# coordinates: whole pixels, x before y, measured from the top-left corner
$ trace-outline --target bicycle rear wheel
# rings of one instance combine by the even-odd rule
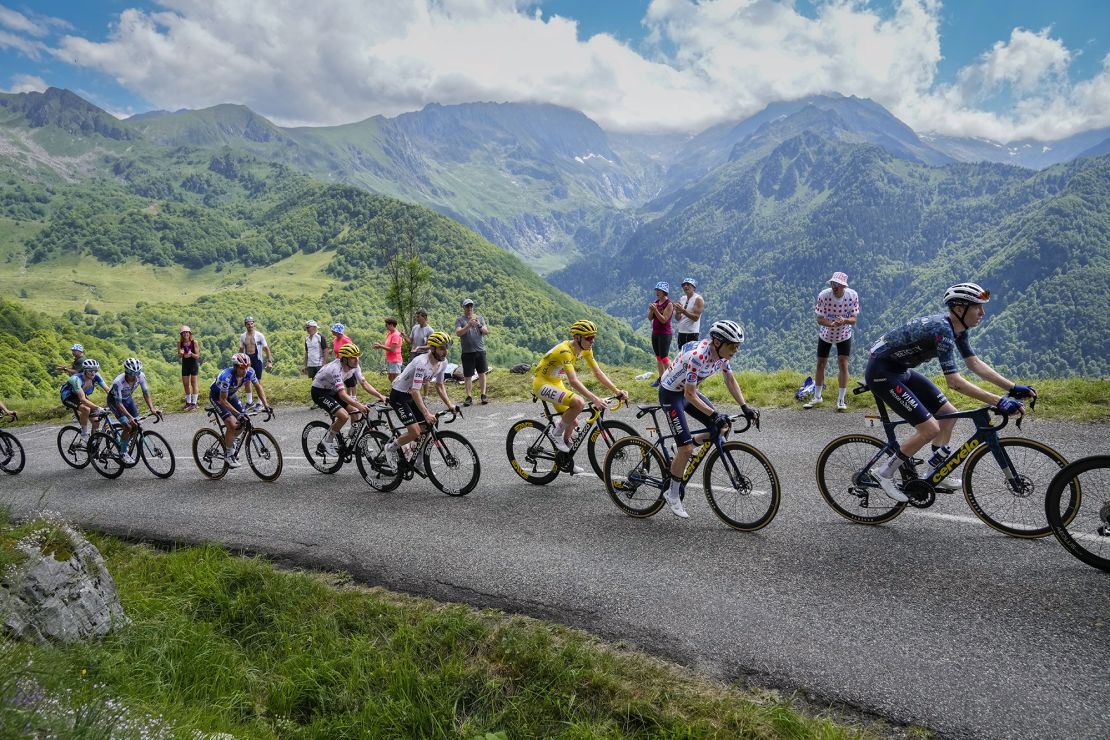
[[[213,430],[208,428],[202,428],[195,433],[192,443],[192,451],[194,462],[201,473],[206,477],[213,480],[221,479],[229,469],[225,457],[225,451],[222,436]]]
[[[332,474],[338,471],[343,465],[342,453],[336,456],[328,455],[323,440],[330,430],[330,425],[322,421],[316,420],[308,423],[304,428],[301,435],[301,444],[305,457],[313,468],[322,473]],[[337,438],[335,444],[339,445]]]
[[[283,460],[281,451],[275,438],[266,429],[252,428],[249,436],[243,445],[246,449],[248,462],[251,468],[260,479],[269,482],[275,481],[281,474],[283,466]]]
[[[423,446],[424,464],[429,478],[438,489],[448,495],[455,496],[464,496],[475,488],[480,478],[480,460],[472,444],[460,434],[450,431],[437,432],[438,439],[431,440]]]
[[[82,443],[79,426],[67,425],[60,429],[57,436],[57,447],[64,462],[71,467],[78,469],[85,467],[90,463],[87,448],[87,441]]]
[[[601,419],[592,431],[587,443],[588,458],[595,472],[600,479],[604,479],[603,465],[605,457],[617,440],[625,437],[638,436],[638,432],[630,426],[622,422]]]
[[[535,420],[524,420],[515,423],[510,429],[506,439],[506,453],[513,469],[522,479],[534,485],[544,485],[554,480],[560,471],[556,463],[556,452],[553,442],[545,432],[547,425]]]
[[[161,479],[167,479],[173,475],[176,465],[175,457],[167,441],[159,433],[143,431],[138,449],[145,465],[152,474]]]
[[[1048,446],[1034,440],[1021,438],[1000,438],[998,441],[1016,474],[1016,478],[1009,479],[1010,471],[999,466],[988,445],[983,444],[972,451],[965,464],[963,487],[965,498],[974,513],[987,525],[1010,536],[1032,539],[1048,536],[1052,532],[1045,515],[1045,497],[1052,479],[1068,463],[1064,457]],[[1073,517],[1077,502],[1064,502]]]
[[[850,434],[834,439],[822,451],[817,460],[816,475],[820,493],[828,505],[838,514],[854,522],[873,525],[890,521],[902,513],[908,504],[890,499],[883,492],[871,471],[864,472],[864,468],[874,455],[885,446],[880,440],[865,434]],[[901,473],[903,482],[910,477],[902,466]]]
[[[18,439],[10,433],[0,431],[0,468],[6,473],[13,475],[18,474],[23,469],[25,462],[24,450]]]
[[[113,437],[101,432],[97,432],[89,437],[88,448],[89,458],[94,469],[105,478],[112,479],[118,478],[125,468],[117,442]]]
[[[1050,526],[1059,543],[1080,561],[1110,573],[1110,456],[1092,456],[1072,462],[1059,471],[1051,483],[1046,498],[1046,514]]]
[[[398,467],[391,468],[385,464],[384,449],[390,439],[385,433],[375,430],[369,430],[361,437],[355,451],[355,460],[360,474],[367,484],[376,490],[386,492],[396,489],[400,484],[402,477]]]
[[[714,448],[707,461],[704,476],[705,495],[715,514],[731,527],[743,531],[757,531],[773,521],[779,507],[781,491],[776,471],[765,455],[750,445],[737,441],[729,441],[722,445],[723,454]]]
[[[664,504],[663,493],[670,484],[671,476],[662,454],[646,439],[636,436],[618,439],[607,454],[603,466],[603,476],[608,494],[616,506],[629,516],[638,517],[649,517],[658,512]]]

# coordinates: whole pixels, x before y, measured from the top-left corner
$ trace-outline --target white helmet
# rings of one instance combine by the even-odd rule
[[[737,344],[742,344],[744,340],[744,333],[742,328],[737,322],[729,320],[722,320],[713,323],[710,329],[710,336],[721,341]]]
[[[123,367],[126,374],[137,375],[142,372],[143,365],[141,361],[136,358],[129,358],[124,362]]]
[[[979,285],[974,283],[966,282],[953,285],[948,288],[945,292],[943,301],[945,305],[958,304],[984,304],[988,302],[991,294],[989,290],[984,289]]]

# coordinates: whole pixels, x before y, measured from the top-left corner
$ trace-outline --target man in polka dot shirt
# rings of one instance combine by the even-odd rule
[[[826,364],[834,344],[837,349],[839,391],[837,405],[837,411],[847,411],[846,396],[848,380],[848,361],[851,351],[852,332],[860,309],[858,294],[848,287],[847,276],[844,272],[834,272],[827,287],[818,294],[815,307],[816,320],[820,327],[817,351],[817,360],[814,378],[816,386],[813,398],[802,407],[808,409],[821,405]]]

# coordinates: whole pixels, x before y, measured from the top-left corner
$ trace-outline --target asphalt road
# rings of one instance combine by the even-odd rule
[[[769,454],[782,481],[783,503],[776,520],[758,534],[739,533],[723,526],[696,491],[686,498],[690,520],[677,520],[666,509],[647,521],[624,517],[609,500],[597,477],[563,475],[544,488],[517,479],[506,461],[504,439],[510,421],[537,413],[534,404],[476,406],[451,428],[468,435],[482,458],[482,482],[470,496],[451,499],[419,479],[385,495],[368,488],[353,465],[330,477],[314,472],[301,455],[300,428],[321,413],[285,408],[267,427],[282,442],[285,470],[276,484],[261,483],[245,466],[218,482],[201,478],[190,457],[189,442],[203,415],[176,415],[154,428],[169,437],[179,461],[172,480],[156,480],[141,465],[114,481],[63,466],[55,447],[56,425],[16,429],[28,452],[27,467],[19,477],[0,476],[0,501],[22,514],[47,509],[86,527],[140,538],[184,542],[217,541],[234,548],[265,553],[308,567],[346,570],[363,582],[446,600],[496,607],[555,620],[612,639],[621,639],[721,678],[802,691],[822,702],[841,703],[902,723],[919,724],[951,737],[1110,737],[1110,577],[1072,558],[1053,538],[1031,541],[1008,538],[977,521],[960,495],[945,496],[926,512],[910,510],[890,524],[870,528],[840,519],[818,495],[813,468],[818,451],[837,434],[864,429],[862,413],[766,411],[762,430],[743,437]],[[1023,434],[1054,446],[1070,459],[1106,450],[1109,427],[1031,420]],[[614,416],[642,429],[645,423],[624,409]]]

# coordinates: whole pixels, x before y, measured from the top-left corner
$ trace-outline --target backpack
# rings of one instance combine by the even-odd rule
[[[531,367],[531,365],[527,363],[520,363],[513,366],[508,370],[512,373],[523,374],[529,371]]]

